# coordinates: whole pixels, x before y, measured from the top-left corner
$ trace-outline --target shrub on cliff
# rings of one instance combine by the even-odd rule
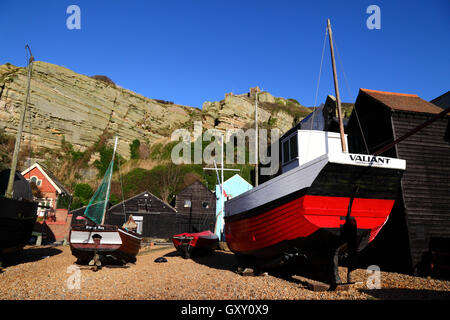
[[[130,145],[130,158],[133,159],[139,159],[139,155],[140,141],[137,139],[135,139]]]
[[[104,75],[95,75],[90,77],[93,78],[93,79],[101,81],[110,85],[114,87],[116,87],[116,84],[108,77]]]

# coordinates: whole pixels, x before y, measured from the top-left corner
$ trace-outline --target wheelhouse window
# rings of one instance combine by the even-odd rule
[[[294,134],[284,141],[282,143],[282,152],[283,158],[282,160],[283,164],[291,161],[297,158],[298,158],[298,149],[297,134]]]

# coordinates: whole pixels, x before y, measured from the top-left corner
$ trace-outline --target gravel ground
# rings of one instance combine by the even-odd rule
[[[105,267],[95,273],[87,266],[80,266],[79,273],[81,275],[80,288],[68,289],[68,279],[75,277],[75,258],[71,255],[69,246],[42,246],[40,247],[27,247],[18,257],[6,264],[0,275],[0,299],[10,300],[25,299],[93,299],[97,300],[110,299],[136,299],[151,300],[160,299],[175,300],[266,299],[288,300],[317,299],[354,299],[358,300],[377,299],[450,299],[450,281],[439,280],[415,277],[394,273],[381,272],[381,289],[367,289],[366,282],[369,276],[366,270],[359,269],[353,272],[353,279],[361,283],[353,285],[347,291],[315,292],[308,289],[306,285],[306,278],[295,276],[287,280],[272,275],[260,276],[242,276],[235,273],[236,262],[233,253],[218,250],[211,256],[186,260],[180,257],[172,246],[159,247],[143,250],[139,255],[136,264],[130,264],[122,267],[116,266]],[[155,258],[163,256],[167,259],[167,263],[154,263]],[[346,268],[340,268],[341,275],[345,280]]]

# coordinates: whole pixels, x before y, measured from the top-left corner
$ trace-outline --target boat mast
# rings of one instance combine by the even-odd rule
[[[327,22],[327,30],[328,28],[330,47],[332,64],[333,72],[334,82],[336,97],[336,102],[338,110],[339,126],[341,141],[342,150],[343,152],[347,152],[347,148],[345,140],[345,136],[343,123],[342,116],[341,104],[339,92],[337,76],[335,62],[333,43],[332,36],[332,32],[331,28],[330,19],[328,19]]]
[[[14,151],[12,161],[8,183],[7,189],[5,195],[8,198],[12,198],[13,194],[13,189],[15,173],[17,168],[18,157],[20,148],[21,141],[24,122],[27,104],[29,99],[31,76],[32,66],[34,59],[33,55],[32,55],[30,47],[27,44],[24,48],[29,50],[30,56],[28,64],[27,85],[26,94],[21,111],[19,123],[19,127],[17,132]]]
[[[106,194],[103,216],[101,224],[103,225],[105,220],[106,215],[107,205],[109,201],[110,191],[111,182],[113,170],[113,168],[111,168],[110,176]],[[113,163],[115,155],[117,146],[118,138],[116,135],[114,149],[112,158],[111,162],[112,161]]]

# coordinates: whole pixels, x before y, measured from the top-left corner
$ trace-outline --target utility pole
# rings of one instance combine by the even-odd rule
[[[339,125],[341,140],[342,151],[347,153],[347,145],[346,147],[344,128],[342,119],[342,115],[341,104],[338,85],[335,62],[333,43],[332,36],[332,32],[331,28],[330,19],[328,19],[327,22],[327,26],[329,34],[329,38],[331,55],[332,65],[333,71],[334,83],[336,95],[336,102],[338,111]]]
[[[30,56],[30,60],[28,60],[27,90],[26,93],[25,98],[23,102],[22,110],[20,112],[19,129],[17,131],[16,139],[16,143],[14,147],[14,151],[11,165],[11,169],[9,175],[8,185],[6,189],[5,196],[8,198],[12,198],[13,194],[14,184],[14,178],[16,175],[17,163],[19,159],[20,141],[21,143],[22,137],[23,126],[25,119],[25,114],[27,107],[28,103],[28,99],[30,95],[31,69],[33,68],[33,64],[34,58],[28,45],[24,48],[29,50]]]

